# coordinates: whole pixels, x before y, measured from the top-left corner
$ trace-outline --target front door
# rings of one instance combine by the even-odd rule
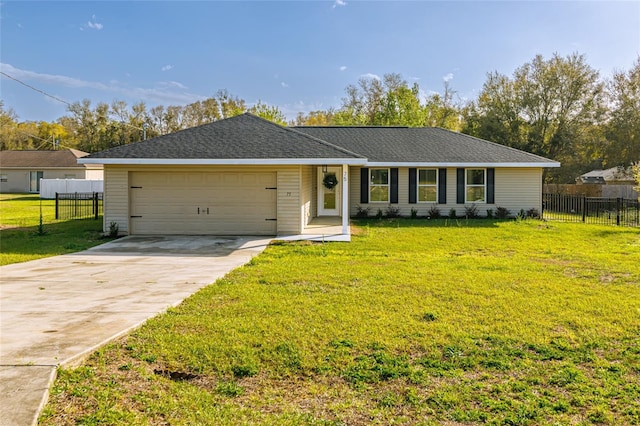
[[[40,189],[40,181],[43,177],[43,172],[41,171],[31,171],[30,174],[29,191],[32,193],[39,193]]]
[[[317,185],[318,189],[318,216],[340,216],[341,206],[341,198],[342,178],[341,167],[325,167],[323,172],[323,167],[318,167],[318,181]]]

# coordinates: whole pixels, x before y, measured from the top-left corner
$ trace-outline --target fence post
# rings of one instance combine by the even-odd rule
[[[95,192],[93,194],[93,203],[94,215],[94,219],[98,219],[98,194],[99,193]]]
[[[587,205],[586,200],[586,196],[583,196],[582,199],[582,222],[584,223],[586,219],[586,211]]]
[[[58,220],[59,216],[59,196],[57,191],[55,194],[55,219]]]
[[[620,225],[621,217],[622,204],[622,200],[621,198],[617,198],[616,201],[616,223],[618,226]]]

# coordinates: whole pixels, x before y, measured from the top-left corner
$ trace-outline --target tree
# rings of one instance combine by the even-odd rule
[[[259,101],[258,103],[249,109],[248,113],[249,112],[267,120],[271,121],[280,125],[285,126],[287,125],[286,119],[285,115],[281,112],[277,106],[270,106]]]
[[[602,148],[601,156],[606,167],[621,166],[627,166],[634,162],[640,161],[640,56],[633,67],[627,72],[616,72],[609,83],[610,105],[611,103],[610,119],[605,127],[606,142]]]
[[[477,100],[466,109],[466,120],[464,132],[563,162],[563,169],[549,178],[570,182],[592,158],[588,158],[589,145],[597,142],[598,137],[592,133],[595,125],[601,123],[604,116],[604,85],[599,79],[598,73],[587,64],[583,55],[573,54],[563,57],[555,54],[548,61],[539,54],[530,62],[516,69],[512,78],[494,72],[490,73]]]

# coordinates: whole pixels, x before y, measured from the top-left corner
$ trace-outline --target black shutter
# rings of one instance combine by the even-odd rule
[[[486,168],[487,176],[486,175],[487,182],[487,198],[486,200],[487,204],[495,204],[495,168]]]
[[[390,170],[391,174],[390,179],[390,203],[398,204],[398,168],[391,168]]]
[[[409,203],[417,203],[417,169],[415,168],[409,168]]]
[[[360,191],[360,203],[366,204],[369,200],[369,168],[361,168],[361,177],[360,181],[361,186]]]
[[[458,168],[457,171],[457,201],[456,199],[457,204],[464,204],[465,200],[465,169],[463,168]]]
[[[446,204],[447,200],[446,187],[446,182],[447,168],[439,168],[438,171],[438,204]]]

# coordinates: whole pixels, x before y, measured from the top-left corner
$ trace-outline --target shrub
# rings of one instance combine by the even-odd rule
[[[526,213],[524,209],[522,209],[517,213],[516,217],[516,221],[517,219],[518,221],[526,219]]]
[[[376,217],[378,219],[382,219],[384,216],[382,209],[379,208],[377,211],[375,218]]]
[[[411,208],[410,215],[411,219],[416,219],[418,216],[418,210],[415,208]]]
[[[539,212],[536,208],[532,208],[528,210],[527,209],[526,215],[528,218],[537,219],[541,219],[541,216]]]
[[[487,209],[486,212],[486,216],[488,219],[492,219],[494,217],[494,213],[493,209]]]
[[[119,227],[118,223],[111,221],[109,227],[109,237],[110,237],[114,238],[118,236],[119,231]]]
[[[477,205],[473,204],[472,205],[464,207],[465,211],[465,217],[468,219],[472,219],[477,218],[479,217],[479,213]]]
[[[495,217],[499,219],[505,219],[509,217],[510,217],[511,213],[509,210],[503,207],[497,207],[495,214]]]
[[[385,216],[388,218],[396,218],[400,216],[400,208],[396,206],[389,205],[385,211]]]
[[[432,206],[428,211],[428,217],[435,219],[437,219],[441,217],[441,213],[440,210],[436,206]]]
[[[456,210],[453,208],[452,207],[449,211],[448,217],[452,219],[456,219],[457,217]]]
[[[365,218],[369,217],[370,209],[369,207],[363,207],[358,205],[357,207],[356,205],[356,212],[355,217],[358,218]]]

